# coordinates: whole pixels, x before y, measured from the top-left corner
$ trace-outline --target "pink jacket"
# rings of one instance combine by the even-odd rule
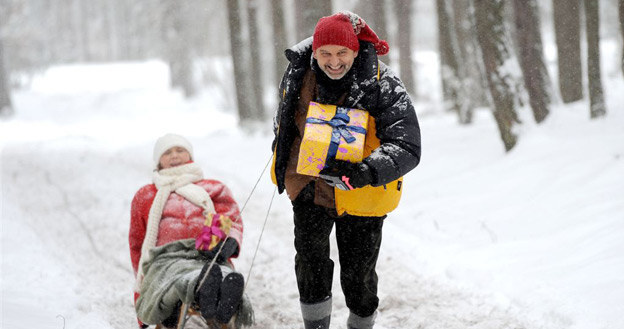
[[[171,193],[164,207],[157,240],[156,246],[183,239],[195,239],[201,232],[205,219],[202,208],[194,204],[175,193]],[[137,274],[143,241],[145,237],[149,212],[157,191],[155,184],[150,184],[141,188],[134,196],[131,206],[131,221],[129,231],[129,243],[131,260],[135,275]],[[207,191],[213,202],[216,213],[231,217],[232,225],[229,236],[237,241],[240,253],[242,241],[243,225],[238,206],[229,189],[222,183],[218,181],[205,179],[196,183]]]

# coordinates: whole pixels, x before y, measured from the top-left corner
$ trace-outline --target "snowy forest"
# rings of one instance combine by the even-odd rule
[[[235,96],[240,122],[261,121],[272,115],[272,95],[286,66],[283,50],[310,35],[318,18],[340,9],[348,9],[361,14],[382,38],[389,39],[396,49],[390,61],[413,96],[418,98],[418,70],[412,54],[415,49],[437,47],[440,61],[440,75],[445,110],[457,112],[460,124],[470,124],[473,111],[478,107],[490,107],[499,127],[500,135],[506,149],[510,150],[518,141],[513,126],[521,124],[516,109],[525,102],[530,105],[536,122],[541,122],[548,116],[552,101],[573,102],[586,97],[590,100],[590,114],[593,119],[607,114],[600,68],[600,38],[618,38],[616,30],[624,34],[622,1],[553,1],[547,4],[536,1],[334,1],[261,1],[118,1],[27,1],[3,0],[0,49],[4,49],[1,82],[3,112],[11,111],[9,88],[25,84],[37,72],[56,64],[147,60],[157,58],[168,63],[172,87],[181,89],[187,98],[196,95],[215,73],[209,58],[229,56],[232,62],[233,80],[216,82]],[[557,52],[557,76],[550,77],[544,57],[543,34],[555,41]],[[430,25],[434,11],[437,19],[437,30]],[[614,15],[619,11],[619,27]],[[542,27],[542,19],[552,24]],[[586,51],[581,51],[581,44],[586,45]]]
[[[318,18],[346,9],[359,14],[390,47],[389,54],[379,58],[400,76],[413,101],[422,128],[423,160],[405,179],[406,188],[400,206],[386,220],[378,269],[380,280],[380,305],[376,328],[583,329],[619,329],[624,311],[624,87],[624,0],[322,0],[314,1],[294,0],[0,0],[0,42],[1,328],[133,328],[136,324],[132,295],[133,276],[128,253],[128,224],[132,194],[150,180],[152,143],[164,133],[173,132],[190,137],[206,173],[229,185],[242,209],[246,227],[243,249],[236,265],[250,282],[246,291],[255,308],[255,328],[302,328],[294,270],[292,206],[285,195],[277,195],[263,167],[271,156],[272,120],[278,101],[277,88],[287,66],[284,50],[311,36]],[[331,328],[346,328],[345,300],[336,299]],[[341,295],[338,274],[333,275],[335,296]]]

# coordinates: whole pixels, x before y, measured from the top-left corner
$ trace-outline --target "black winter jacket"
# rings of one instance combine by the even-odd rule
[[[355,80],[352,84],[346,100],[342,106],[366,110],[375,118],[376,134],[382,144],[362,161],[372,168],[375,179],[374,186],[386,184],[404,175],[419,164],[421,152],[420,128],[412,102],[402,82],[385,64],[378,60],[374,47],[371,43],[360,41],[359,60]],[[281,81],[279,90],[281,98],[274,120],[274,130],[275,138],[272,145],[275,156],[275,173],[279,194],[285,190],[284,178],[293,138],[298,134],[294,120],[304,73],[311,68],[312,58],[312,39],[311,37],[286,50],[285,54],[290,63]]]

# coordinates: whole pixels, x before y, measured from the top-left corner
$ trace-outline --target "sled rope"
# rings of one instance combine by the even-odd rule
[[[240,212],[241,216],[255,190],[257,187],[269,164],[270,164],[273,157],[273,155],[271,155],[264,168],[258,178],[254,186],[248,196],[242,207]]]
[[[245,284],[243,291],[245,291],[249,282],[251,278],[251,274],[254,263],[259,249],[260,244],[269,216],[270,212],[277,188],[276,186],[275,188],[272,195],[266,215],[264,221],[256,247],[250,266]]]
[[[276,188],[275,188],[272,195],[262,228],[250,266],[247,279],[244,286],[243,291],[246,290],[259,247],[269,215],[275,195]],[[196,286],[195,295],[199,288],[203,285],[222,250],[225,242],[229,237],[227,235],[220,245],[213,259],[212,259],[208,268]],[[241,216],[258,185],[268,166],[271,162],[273,155],[270,156],[270,157],[249,194],[239,213]],[[181,317],[181,321],[178,329],[184,329],[188,317],[188,313],[190,306],[189,304],[185,304]]]
[[[258,240],[252,259],[243,291],[246,291],[247,286],[250,280],[252,271],[263,235],[267,223],[277,187],[273,191],[269,204],[267,211]],[[258,178],[247,199],[243,205],[241,209],[241,215],[249,201],[266,170],[271,162],[273,155],[271,155],[264,168]]]

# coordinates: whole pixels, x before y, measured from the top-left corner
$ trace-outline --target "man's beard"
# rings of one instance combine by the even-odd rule
[[[339,80],[341,79],[350,71],[351,67],[352,66],[346,66],[348,65],[344,64],[342,65],[341,65],[344,69],[342,73],[339,76],[333,75],[329,72],[331,72],[326,66],[320,67],[323,72],[325,73],[327,77],[333,80]]]

